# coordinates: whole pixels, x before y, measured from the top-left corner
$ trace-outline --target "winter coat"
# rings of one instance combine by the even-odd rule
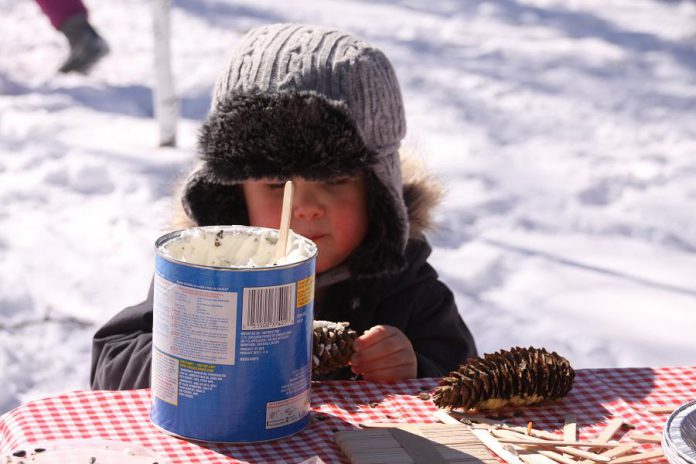
[[[417,377],[431,377],[442,376],[476,353],[473,338],[458,313],[452,293],[437,277],[436,271],[425,261],[432,250],[425,240],[411,240],[407,248],[408,268],[400,274],[366,281],[347,280],[331,286],[322,305],[315,313],[315,319],[348,322],[359,334],[377,324],[394,326],[403,331],[412,343],[417,357]],[[98,331],[94,337],[91,376],[92,389],[124,389],[150,387],[150,363],[152,343],[153,289],[151,285],[147,300],[122,311]],[[341,378],[351,374],[345,369]]]

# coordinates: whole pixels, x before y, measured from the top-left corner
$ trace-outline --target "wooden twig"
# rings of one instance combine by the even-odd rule
[[[662,439],[661,435],[649,434],[645,434],[631,433],[629,436],[630,439],[639,443],[655,443],[660,444],[662,443]]]
[[[622,456],[630,453],[633,449],[633,445],[627,444],[620,444],[620,446],[615,447],[601,453],[599,453],[599,456],[605,457],[610,459],[616,457]],[[593,460],[587,459],[579,463],[581,464],[592,464]]]
[[[571,455],[582,458],[591,462],[599,462],[606,463],[610,461],[611,459],[605,456],[589,451],[579,449],[569,446],[561,446],[556,449],[563,452],[563,453]]]
[[[520,455],[519,458],[524,462],[528,464],[549,464],[548,459],[564,464],[577,464],[577,462],[558,453],[546,450],[540,450],[533,454]],[[464,425],[458,420],[443,410],[439,410],[434,413],[434,415],[437,419],[446,424],[457,424]],[[547,459],[539,459],[538,455],[544,456]],[[524,450],[520,447],[515,447],[516,450]],[[508,433],[518,433],[509,431]],[[491,451],[496,452],[492,448]],[[501,444],[500,447],[504,449]],[[481,435],[475,435],[478,437]]]
[[[679,406],[680,405],[674,405],[670,406],[658,406],[648,407],[646,410],[647,412],[657,414],[666,414],[674,412]]]
[[[526,435],[527,431],[526,427],[515,426],[503,423],[478,415],[472,415],[466,414],[456,411],[448,411],[448,414],[462,421],[469,421],[490,426],[501,429],[514,431]],[[538,438],[555,439],[559,439],[558,435],[552,433],[534,429],[532,428],[530,432],[532,437]]]
[[[548,440],[534,439],[526,440],[524,439],[500,438],[501,443],[522,444],[526,445],[549,446],[557,447],[558,446],[565,446],[586,447],[590,448],[599,447],[605,448],[606,447],[614,447],[619,446],[618,443],[612,443],[593,441],[589,441],[585,442],[581,441]]]
[[[612,464],[626,464],[640,461],[664,456],[662,449],[655,450],[626,456],[622,457],[612,460]]]
[[[571,458],[553,451],[545,450],[538,450],[537,453],[547,457],[553,460],[562,464],[577,464],[577,461]]]
[[[459,420],[453,417],[445,411],[440,409],[436,411],[433,415],[437,419],[441,422],[447,424],[460,424],[464,425]]]
[[[573,441],[577,439],[577,416],[574,414],[567,414],[564,418],[564,423],[563,432],[564,440],[569,441]],[[572,455],[564,454],[565,457],[569,457]]]
[[[280,225],[279,230],[279,236],[275,251],[275,262],[287,255],[287,246],[288,234],[292,210],[293,194],[294,190],[292,181],[287,180],[284,186],[284,191]]]
[[[559,446],[555,450],[574,456],[580,457],[588,460],[591,462],[599,462],[606,463],[610,461],[610,457],[601,456],[595,453],[578,449],[571,446]],[[519,432],[495,430],[495,433],[507,436],[514,436],[510,434],[518,435]],[[519,445],[524,446],[531,445],[535,447],[538,446],[528,442],[533,439],[524,436],[522,439],[528,441]]]
[[[630,454],[635,446],[610,440],[624,424],[622,419],[611,419],[602,432],[592,441],[577,441],[577,418],[570,415],[565,418],[564,439],[560,440],[556,434],[535,430],[530,427],[522,427],[503,424],[484,417],[453,412],[436,411],[435,416],[442,422],[450,424],[460,423],[465,421],[471,424],[472,432],[491,450],[509,463],[509,455],[507,459],[498,453],[518,454],[517,459],[525,464],[550,464],[550,460],[563,464],[593,464],[597,463],[628,464],[663,456],[662,450]],[[630,434],[632,441],[647,443],[660,443],[661,439],[660,435],[638,434]],[[610,448],[601,453],[595,453],[591,449]],[[581,461],[576,461],[565,454],[584,459]],[[578,449],[579,447],[588,448],[587,450]],[[538,449],[550,447],[555,449]]]
[[[572,414],[567,414],[564,419],[564,428],[563,426],[564,441],[573,441],[577,439],[577,419],[576,415]]]
[[[519,456],[522,461],[527,464],[555,464],[557,463],[547,456],[539,454],[526,454]]]
[[[607,425],[603,431],[597,436],[596,441],[600,443],[605,443],[609,441],[621,427],[623,424],[623,419],[617,418],[609,421]]]
[[[517,451],[521,459],[526,462],[530,461],[525,457],[534,457],[538,455],[544,456],[546,463],[550,459],[561,464],[577,464],[577,462],[569,456],[564,455],[552,450],[542,450],[536,449],[533,451],[528,450],[522,445],[511,445]],[[518,433],[516,432],[506,431],[505,434],[515,435]],[[539,459],[532,459],[532,461],[539,461]]]
[[[485,445],[492,451],[506,462],[509,464],[522,464],[520,458],[514,455],[503,447],[500,442],[493,437],[489,431],[475,428],[471,428],[472,433]]]

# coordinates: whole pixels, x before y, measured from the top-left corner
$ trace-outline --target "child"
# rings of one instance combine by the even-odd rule
[[[397,79],[389,61],[379,50],[340,31],[293,24],[279,24],[254,29],[243,38],[215,87],[211,112],[202,129],[199,144],[202,162],[187,179],[180,197],[186,219],[179,226],[243,224],[278,228],[285,179],[292,179],[295,185],[291,229],[318,244],[315,319],[347,321],[359,333],[350,367],[339,374],[343,379],[357,373],[367,380],[380,381],[443,375],[477,352],[471,335],[459,315],[451,291],[437,279],[437,274],[426,261],[431,249],[422,234],[436,195],[427,180],[402,183],[398,149],[405,132],[404,111]],[[124,310],[98,331],[94,338],[91,380],[93,389],[120,389],[149,387],[153,292],[151,286],[147,302]]]

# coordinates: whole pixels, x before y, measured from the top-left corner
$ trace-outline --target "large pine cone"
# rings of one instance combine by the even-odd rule
[[[314,375],[323,375],[347,365],[353,352],[353,342],[357,336],[356,332],[348,327],[350,323],[344,322],[314,321],[313,328],[313,345],[312,370]]]
[[[479,409],[497,409],[509,405],[530,405],[546,400],[557,400],[562,398],[571,390],[575,374],[568,360],[554,352],[549,353],[544,349],[513,347],[510,351],[504,350],[491,354],[485,354],[483,358],[471,358],[457,370],[442,378],[433,395],[433,400],[438,407],[444,408]]]

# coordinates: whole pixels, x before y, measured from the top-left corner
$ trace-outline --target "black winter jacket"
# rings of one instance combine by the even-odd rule
[[[348,321],[358,334],[378,324],[394,326],[403,331],[412,343],[417,357],[417,377],[441,377],[477,352],[470,332],[460,317],[451,291],[439,280],[436,272],[426,261],[432,250],[426,241],[411,239],[406,250],[407,268],[398,274],[380,278],[366,279],[352,279],[335,284],[328,288],[321,307],[315,306],[315,320]],[[150,365],[152,341],[153,289],[151,285],[147,300],[137,305],[125,309],[103,326],[94,336],[91,372],[91,385],[93,389],[124,389],[150,387]],[[341,376],[346,378],[351,372],[345,368]]]

